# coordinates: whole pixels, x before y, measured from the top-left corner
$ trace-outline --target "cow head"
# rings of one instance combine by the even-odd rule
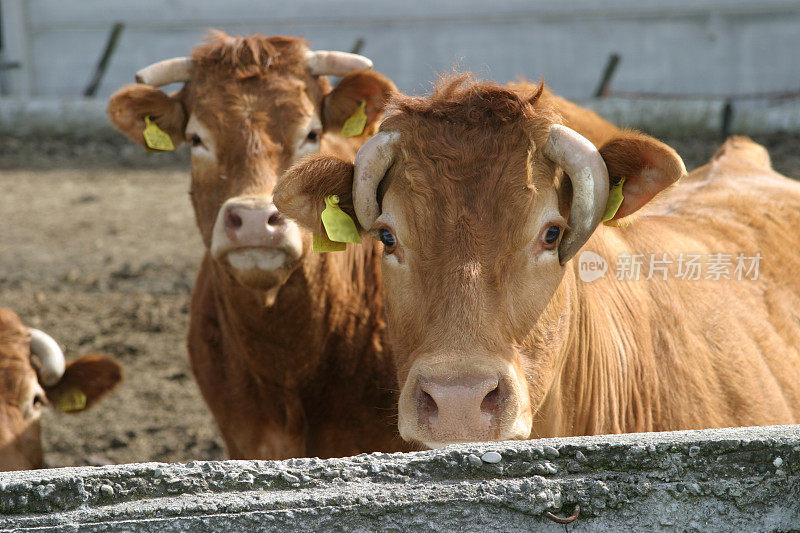
[[[527,94],[499,86],[460,80],[442,83],[430,98],[397,97],[378,133],[360,149],[354,165],[323,155],[302,161],[288,171],[274,195],[281,212],[320,233],[319,215],[326,195],[339,194],[343,208],[355,216],[363,229],[384,243],[383,269],[389,334],[402,388],[399,404],[399,429],[403,438],[434,446],[461,441],[520,439],[536,435],[535,415],[553,388],[567,343],[568,323],[575,295],[562,280],[570,274],[569,261],[594,232],[604,214],[611,181],[624,177],[624,201],[615,218],[629,215],[686,172],[673,149],[643,134],[618,130],[599,150],[581,135],[562,125],[557,109],[540,98],[544,86],[531,86]]]
[[[118,384],[121,379],[120,367],[116,362],[105,356],[94,354],[84,356],[67,364],[57,343],[49,336],[38,330],[25,328],[17,316],[10,311],[0,308],[0,471],[42,468],[43,459],[40,435],[40,420],[43,409],[48,405],[52,405],[66,412],[78,412],[93,405]]]
[[[136,75],[141,84],[125,87],[112,96],[108,108],[111,122],[128,136],[146,147],[142,133],[148,116],[178,145],[185,141],[190,145],[192,173],[191,198],[204,243],[218,264],[242,285],[255,289],[272,290],[284,283],[310,247],[310,236],[301,233],[296,224],[279,214],[272,201],[273,187],[286,168],[302,155],[338,149],[345,141],[338,136],[346,120],[363,107],[367,120],[365,133],[371,131],[395,86],[386,77],[371,71],[372,61],[362,56],[340,52],[312,51],[299,39],[284,37],[231,37],[216,31],[206,43],[195,48],[190,58],[177,58],[146,67]],[[155,86],[182,81],[184,87],[170,96]],[[343,76],[332,91],[326,75]]]

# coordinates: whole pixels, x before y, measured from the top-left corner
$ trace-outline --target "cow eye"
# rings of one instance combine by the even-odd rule
[[[320,132],[316,130],[312,130],[308,133],[307,137],[307,141],[310,142],[314,143],[318,141],[320,137]]]
[[[34,392],[34,394],[26,399],[23,408],[23,415],[26,420],[31,420],[38,416],[41,411],[48,403],[47,399],[43,391],[37,386],[38,390]]]
[[[543,240],[546,245],[551,245],[555,244],[559,237],[561,233],[561,228],[558,226],[553,225],[553,226],[548,227],[543,236]]]
[[[46,400],[43,396],[43,395],[37,393],[34,397],[32,402],[35,408],[36,407],[41,407],[45,405],[46,404]]]
[[[396,245],[396,238],[390,230],[384,228],[379,230],[379,235],[380,241],[384,244],[386,253],[392,253]]]
[[[196,134],[195,134],[190,137],[190,141],[193,147],[194,146],[198,146],[202,145],[202,140],[200,136]]]

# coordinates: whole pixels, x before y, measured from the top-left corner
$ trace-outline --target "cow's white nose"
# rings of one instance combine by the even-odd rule
[[[422,378],[418,381],[415,393],[418,421],[419,425],[427,430],[430,441],[445,442],[480,440],[491,440],[497,432],[498,421],[502,416],[508,393],[508,387],[496,376],[461,376],[454,379],[428,379]]]
[[[398,403],[398,428],[403,439],[435,447],[458,442],[492,441],[529,438],[532,430],[532,415],[527,383],[512,363],[502,357],[483,354],[471,356],[460,351],[420,355],[409,370]]]
[[[260,246],[273,247],[277,245],[281,239],[285,230],[286,224],[285,220],[273,204],[255,204],[251,202],[244,203],[227,203],[224,208],[223,221],[225,234],[230,244],[236,247]]]
[[[214,256],[219,259],[229,253],[237,250],[255,248],[280,249],[286,248],[287,238],[291,239],[290,221],[282,216],[269,198],[252,196],[241,196],[228,199],[220,208],[213,229],[211,251]]]

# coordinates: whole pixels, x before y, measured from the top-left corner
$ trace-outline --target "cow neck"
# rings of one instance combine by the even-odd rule
[[[378,259],[370,242],[366,250],[351,245],[346,252],[330,254],[309,254],[281,287],[272,301],[268,302],[264,291],[246,288],[237,283],[219,264],[210,259],[220,326],[229,332],[225,337],[238,344],[229,352],[239,354],[250,370],[281,389],[301,387],[318,378],[317,374],[333,367],[339,372],[348,367],[354,374],[368,371],[377,364],[369,360],[369,353],[374,353],[375,339],[382,340],[385,332],[382,317],[382,290],[379,279],[373,276],[379,270]],[[348,362],[345,366],[328,360],[343,358],[343,354],[358,354],[368,360]]]
[[[543,409],[543,418],[549,421],[550,430],[562,435],[581,435],[649,431],[653,431],[653,416],[657,408],[658,383],[637,348],[637,333],[624,326],[636,323],[634,313],[647,298],[640,284],[615,282],[612,276],[587,283],[579,279],[577,261],[572,261],[562,281],[569,319],[567,335],[557,357],[556,372]]]

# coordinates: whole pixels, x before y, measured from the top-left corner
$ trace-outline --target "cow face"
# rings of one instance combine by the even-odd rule
[[[0,308],[0,471],[42,468],[43,460],[40,432],[40,421],[42,412],[49,404],[68,412],[78,412],[94,404],[117,385],[121,378],[120,366],[108,357],[99,355],[86,355],[64,366],[63,357],[52,339],[44,335],[45,345],[42,350],[42,332],[25,328],[15,313]],[[48,345],[56,347],[57,353],[47,353]]]
[[[604,213],[610,178],[626,177],[625,200],[618,217],[629,214],[684,173],[682,162],[671,148],[640,134],[621,132],[600,151],[574,131],[559,125],[558,112],[539,103],[540,86],[526,95],[486,84],[461,85],[457,82],[440,87],[431,98],[398,98],[380,133],[363,146],[353,166],[324,156],[306,160],[289,170],[276,191],[276,203],[285,214],[320,232],[318,218],[324,196],[339,193],[344,208],[357,216],[361,226],[384,245],[383,271],[388,325],[400,383],[399,428],[403,438],[434,446],[463,441],[519,439],[537,435],[536,413],[552,389],[567,341],[567,326],[575,299],[562,281],[568,271],[566,264],[593,232]]]
[[[217,32],[206,44],[196,47],[190,60],[171,68],[185,71],[185,86],[170,97],[154,87],[143,85],[126,87],[113,96],[108,107],[113,124],[141,144],[145,117],[151,117],[177,144],[186,141],[191,149],[192,182],[190,192],[198,226],[210,255],[242,285],[267,291],[282,285],[309,249],[311,237],[279,213],[272,202],[273,189],[286,168],[300,157],[321,151],[339,150],[348,142],[337,136],[346,120],[364,106],[368,132],[383,110],[384,103],[395,87],[385,76],[364,69],[372,63],[360,56],[331,52],[311,52],[301,40],[281,37],[233,38]],[[332,91],[324,74],[344,76]]]
[[[0,309],[0,427],[0,471],[37,468],[41,467],[43,461],[40,437],[40,419],[42,410],[47,402],[45,393],[38,381],[36,372],[31,364],[30,355],[30,336],[16,315],[4,309]]]

